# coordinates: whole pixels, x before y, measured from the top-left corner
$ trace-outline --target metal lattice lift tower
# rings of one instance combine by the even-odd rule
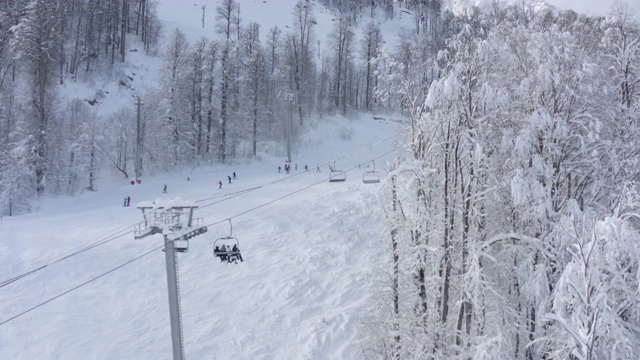
[[[184,356],[178,276],[178,263],[175,252],[188,252],[188,240],[198,235],[206,233],[207,229],[203,224],[202,218],[193,219],[193,211],[199,206],[191,201],[174,200],[163,204],[148,202],[138,203],[137,208],[142,210],[144,222],[134,225],[134,239],[141,239],[152,234],[163,234],[164,240],[169,304],[171,327],[173,356],[173,360],[183,360]]]

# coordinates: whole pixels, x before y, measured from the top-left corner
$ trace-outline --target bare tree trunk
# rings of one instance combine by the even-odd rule
[[[453,229],[454,220],[453,213],[450,208],[450,203],[452,196],[450,193],[450,162],[451,140],[451,124],[449,123],[446,136],[444,156],[444,208],[444,223],[443,246],[443,256],[439,271],[442,281],[440,305],[440,320],[443,325],[446,324],[449,310],[448,306],[450,282],[451,264],[450,254],[451,250],[451,233]]]
[[[390,235],[391,235],[392,251],[393,267],[392,282],[393,316],[394,345],[392,351],[392,359],[400,359],[401,344],[400,329],[399,323],[400,319],[399,310],[399,260],[397,234],[398,229],[397,228],[396,218],[398,211],[397,186],[395,176],[392,179],[392,225]]]
[[[96,152],[95,135],[92,134],[91,139],[90,161],[89,168],[89,178],[88,176],[89,183],[87,189],[87,190],[91,191],[95,191],[95,183],[96,175],[95,177],[96,171]]]
[[[123,64],[125,61],[126,35],[128,31],[128,16],[129,18],[128,9],[128,0],[122,0],[122,10],[121,25],[120,38],[120,42],[119,46],[121,59],[120,60]]]
[[[254,92],[253,101],[253,125],[252,144],[253,150],[252,148],[252,153],[253,157],[256,157],[257,153],[257,134],[258,114],[257,116],[258,110],[258,96],[257,85]]]

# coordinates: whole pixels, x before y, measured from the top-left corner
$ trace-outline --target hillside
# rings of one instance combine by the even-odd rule
[[[198,201],[201,208],[195,214],[210,225],[208,232],[192,240],[187,253],[178,255],[186,358],[274,359],[279,358],[321,359],[358,358],[361,351],[361,319],[366,313],[371,270],[376,267],[383,244],[380,236],[383,230],[376,207],[376,192],[381,186],[362,184],[360,164],[377,157],[378,170],[389,158],[394,139],[388,136],[397,130],[392,123],[363,118],[348,123],[354,137],[349,141],[341,141],[333,126],[325,125],[309,138],[309,144],[292,174],[276,173],[282,159],[269,157],[260,162],[190,169],[145,179],[144,184],[131,186],[115,179],[102,185],[99,192],[85,194],[80,198],[56,199],[44,205],[39,213],[3,219],[0,237],[17,241],[0,243],[0,272],[2,280],[42,266],[46,267],[0,289],[5,317],[14,316],[63,293],[154,249],[147,255],[1,326],[0,341],[3,357],[14,359],[52,358],[117,359],[165,359],[171,357],[171,349],[164,255],[158,248],[162,243],[161,234],[134,241],[132,225],[143,218],[134,205],[139,201],[168,200],[178,198]],[[245,262],[238,264],[221,263],[212,253],[213,240],[229,234],[228,217],[233,221],[233,235],[239,239]],[[338,155],[343,156],[335,165],[348,171],[346,183],[328,183],[328,163]],[[66,255],[100,241],[104,244],[65,259]],[[236,171],[238,178],[228,185],[226,175]],[[131,207],[122,207],[123,196],[131,196]],[[303,173],[303,163],[311,166],[309,173]],[[225,182],[221,190],[216,185],[218,179]],[[168,186],[168,194],[160,193],[164,184]],[[321,172],[316,171],[316,164],[321,164]]]
[[[132,185],[120,175],[103,168],[94,191],[40,198],[28,214],[0,218],[0,238],[13,241],[0,241],[0,296],[3,300],[0,333],[0,352],[3,358],[159,359],[171,357],[171,338],[168,309],[166,275],[161,235],[134,241],[132,227],[143,220],[135,205],[140,201],[194,200],[202,207],[195,214],[209,225],[207,233],[191,241],[188,252],[178,257],[186,358],[231,358],[246,359],[301,358],[356,358],[362,351],[362,318],[367,312],[371,272],[382,250],[380,235],[383,230],[376,205],[378,185],[363,185],[362,173],[373,170],[373,159],[381,173],[392,154],[398,126],[390,120],[374,120],[370,114],[354,120],[338,116],[315,119],[296,142],[292,174],[278,173],[277,168],[284,165],[284,144],[266,141],[256,161],[235,160],[229,164],[184,166],[144,177],[142,184]],[[165,46],[161,45],[156,56],[145,53],[136,39],[130,39],[126,61],[108,73],[85,81],[68,81],[59,89],[62,102],[78,99],[91,103],[91,110],[104,119],[133,106],[133,96],[158,90],[160,86]],[[173,29],[183,30],[191,44],[202,37],[218,39],[213,29],[217,0],[195,4],[165,0],[159,1],[158,15],[163,27],[160,43],[166,43]],[[270,27],[291,28],[293,1],[242,1],[240,6],[243,23],[260,22],[264,35]],[[215,239],[229,234],[229,218],[233,224],[233,235],[239,239],[245,262],[239,264],[220,263],[212,251]],[[310,2],[316,8],[318,54],[325,52],[335,16],[322,5]],[[328,183],[329,165],[348,171],[346,183]],[[202,5],[206,5],[206,27],[201,28]],[[122,207],[124,197],[131,197],[131,207]],[[233,171],[238,180],[226,181]],[[390,29],[404,23],[399,19]],[[219,190],[217,181],[225,183]],[[169,193],[160,191],[166,185]]]
[[[198,204],[196,224],[209,230],[189,241],[188,252],[178,255],[186,354],[188,358],[294,359],[430,359],[435,360],[640,359],[640,266],[639,189],[640,139],[640,26],[631,6],[616,2],[606,17],[585,15],[536,1],[406,0],[212,1],[199,3],[165,0],[82,1],[16,0],[0,5],[0,68],[6,76],[0,80],[0,217],[0,299],[0,353],[11,358],[170,358],[171,352],[163,247],[159,235],[133,240],[142,218],[135,205]],[[183,215],[155,212],[150,221],[179,237],[188,231]],[[222,241],[241,247],[244,262],[223,264],[212,253]],[[141,149],[142,175],[136,185],[133,166],[135,149]],[[369,185],[363,180],[376,166],[383,180]],[[291,173],[282,173],[286,157],[293,160]]]

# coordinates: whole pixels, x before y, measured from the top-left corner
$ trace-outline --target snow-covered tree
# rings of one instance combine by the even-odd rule
[[[187,142],[188,138],[186,133],[190,131],[188,101],[185,95],[189,93],[185,79],[186,74],[189,70],[183,65],[186,63],[189,44],[184,33],[178,29],[175,29],[165,49],[163,78],[162,79],[164,94],[163,104],[162,105],[166,112],[163,117],[164,121],[164,130],[168,141],[171,145],[172,156],[171,161],[174,165],[183,160],[188,150]]]
[[[640,300],[637,295],[640,290],[640,280],[638,276],[640,269],[640,255],[637,244],[640,239],[637,227],[638,194],[632,186],[627,186],[627,193],[613,213],[601,219],[595,212],[575,210],[575,217],[564,224],[568,237],[573,238],[573,244],[568,250],[572,258],[565,267],[555,287],[552,309],[543,317],[551,323],[547,340],[551,356],[584,360],[607,359],[635,359],[640,357],[640,338],[636,324],[640,318]]]
[[[33,0],[28,5],[26,14],[13,30],[13,51],[16,60],[20,60],[29,76],[28,85],[31,106],[28,115],[30,128],[29,133],[33,135],[34,147],[29,158],[32,163],[36,180],[36,190],[39,195],[44,192],[49,169],[47,156],[51,142],[49,138],[49,133],[55,119],[56,107],[56,96],[55,92],[56,68],[62,57],[61,51],[63,40],[62,35],[56,30],[61,28],[64,19],[60,17],[51,15],[60,13],[60,9],[65,6],[63,1],[55,1]]]

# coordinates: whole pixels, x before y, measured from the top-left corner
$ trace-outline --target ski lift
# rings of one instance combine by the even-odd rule
[[[329,177],[329,182],[342,182],[346,181],[346,174],[345,172],[341,170],[337,170],[335,167],[335,161],[333,167],[330,166],[331,171]]]
[[[230,234],[229,236],[217,238],[214,242],[213,249],[214,256],[219,257],[222,262],[233,262],[237,263],[238,260],[243,261],[241,253],[239,249],[239,242],[237,238],[233,237],[232,230],[232,226],[231,219],[228,219],[230,226]]]
[[[364,172],[363,175],[363,183],[367,184],[374,183],[379,183],[380,181],[380,176],[379,172],[375,170],[375,163],[372,159],[373,165],[373,170]]]

